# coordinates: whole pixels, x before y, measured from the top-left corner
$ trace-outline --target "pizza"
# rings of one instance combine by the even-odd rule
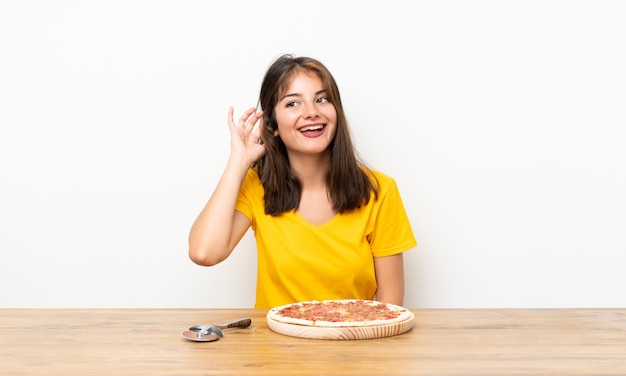
[[[387,303],[369,300],[350,299],[348,300],[333,300],[300,302],[273,308],[268,311],[267,319],[287,324],[317,327],[351,327],[384,325],[398,323],[411,319],[413,315],[410,311],[403,307]]]

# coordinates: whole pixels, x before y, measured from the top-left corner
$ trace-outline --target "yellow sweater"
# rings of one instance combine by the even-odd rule
[[[376,201],[373,195],[368,204],[354,211],[337,215],[328,222],[321,225],[313,225],[293,210],[276,217],[264,214],[264,190],[255,169],[250,169],[243,183],[235,209],[248,217],[255,235],[258,252],[258,269],[255,308],[269,308],[300,301],[335,299],[372,299],[377,289],[373,258],[393,255],[411,249],[417,245],[395,181],[382,173],[374,171],[379,183],[379,195]]]

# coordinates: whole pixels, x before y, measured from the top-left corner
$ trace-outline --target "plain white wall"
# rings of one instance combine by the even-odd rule
[[[357,147],[369,164],[397,178],[420,247],[406,253],[406,307],[625,307],[626,189],[624,130],[626,123],[626,3],[617,1],[313,1],[41,1],[1,2],[0,8],[0,307],[248,307],[253,305],[256,267],[254,240],[250,233],[227,261],[210,269],[196,266],[187,257],[188,229],[218,180],[229,150],[226,110],[232,104],[238,112],[255,105],[262,75],[271,61],[284,52],[309,55],[324,61],[338,81]]]

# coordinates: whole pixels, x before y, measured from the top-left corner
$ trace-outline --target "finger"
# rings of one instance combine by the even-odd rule
[[[246,129],[250,126],[248,126],[248,121],[252,114],[253,115],[256,110],[256,108],[252,107],[244,112],[240,118],[238,124],[242,128]]]
[[[228,124],[229,128],[232,127],[236,126],[235,125],[233,117],[234,115],[234,108],[231,106],[230,105],[228,112]]]
[[[262,124],[262,119],[260,123],[259,124],[259,120],[263,118],[264,112],[261,110],[254,114],[250,122],[250,123],[255,124],[253,128],[252,133],[259,137],[261,136]]]

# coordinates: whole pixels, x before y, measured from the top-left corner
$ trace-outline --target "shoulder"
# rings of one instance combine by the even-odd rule
[[[256,168],[250,168],[247,172],[242,183],[241,190],[244,192],[255,192],[262,189],[262,184]]]
[[[247,183],[260,184],[260,178],[258,174],[258,172],[256,168],[252,167],[253,168],[249,168],[244,179],[244,184]]]
[[[394,178],[380,171],[372,169],[366,169],[367,172],[374,176],[377,180],[382,181],[387,183],[395,181],[394,180]]]
[[[378,187],[379,191],[386,191],[397,186],[394,178],[380,171],[371,169],[364,168],[365,173],[373,180],[374,184]]]

